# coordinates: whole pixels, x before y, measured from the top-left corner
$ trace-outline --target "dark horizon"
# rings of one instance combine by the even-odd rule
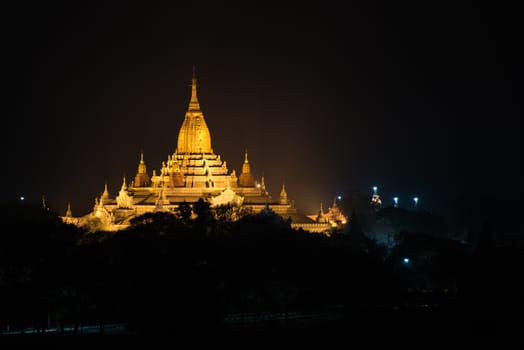
[[[338,194],[369,193],[375,184],[386,205],[392,205],[392,196],[399,196],[401,206],[409,207],[412,196],[420,197],[419,207],[445,215],[451,200],[462,192],[470,191],[498,202],[520,197],[522,147],[519,126],[522,54],[518,50],[520,19],[512,7],[416,4],[395,4],[348,5],[348,9],[296,7],[267,8],[251,7],[144,6],[116,7],[38,5],[28,8],[11,4],[5,37],[7,58],[7,134],[3,139],[5,156],[2,203],[23,196],[38,202],[43,194],[52,209],[63,215],[70,201],[74,216],[89,213],[107,181],[112,197],[118,193],[124,174],[129,181],[135,175],[142,150],[150,175],[176,148],[177,136],[189,102],[192,67],[196,66],[200,104],[211,133],[213,150],[227,161],[228,168],[239,173],[246,148],[256,178],[264,175],[271,196],[277,197],[283,182],[298,209],[308,214],[317,212],[321,200],[326,208]]]

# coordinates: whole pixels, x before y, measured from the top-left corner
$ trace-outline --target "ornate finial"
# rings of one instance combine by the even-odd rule
[[[123,177],[122,189],[125,189],[123,190],[127,189],[126,180],[125,174]]]
[[[103,190],[102,198],[107,198],[109,197],[108,188],[107,182],[106,180],[104,187],[104,192]]]
[[[282,188],[280,194],[280,203],[283,204],[287,204],[287,193],[285,189],[285,185],[283,182]]]
[[[70,202],[68,202],[66,214],[66,217],[72,217],[72,213],[71,209]]]
[[[195,66],[193,64],[193,70],[192,83],[191,88],[192,86],[192,91],[191,98],[189,106],[189,110],[198,111],[200,110],[200,108],[197,96],[197,82],[195,70]]]
[[[143,151],[141,151],[140,161],[138,167],[137,173],[140,174],[145,174],[147,173],[146,164],[145,164]]]
[[[327,222],[327,219],[325,214],[323,210],[323,205],[321,200],[320,203],[320,207],[319,212],[317,218],[317,222],[319,222],[323,223]]]
[[[242,174],[250,174],[251,172],[250,166],[248,161],[248,157],[247,148],[245,151],[245,157],[244,162],[242,166]]]

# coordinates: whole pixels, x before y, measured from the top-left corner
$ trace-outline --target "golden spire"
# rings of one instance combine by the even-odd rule
[[[104,191],[102,195],[102,198],[108,198],[109,196],[107,182],[106,180],[104,187]]]
[[[192,90],[191,99],[189,105],[189,110],[192,111],[200,111],[200,107],[197,96],[197,83],[195,71],[195,67],[193,64],[192,88]]]
[[[245,153],[245,159],[242,168],[242,173],[247,173],[245,174],[251,173],[250,169],[250,165],[248,159],[248,153],[246,148]]]
[[[287,193],[285,189],[285,185],[283,182],[282,187],[280,194],[280,203],[283,204],[287,204],[288,200],[287,197]]]
[[[323,210],[323,205],[321,200],[320,203],[320,207],[319,212],[317,218],[317,222],[322,223],[327,222],[327,219]]]
[[[70,202],[68,202],[66,214],[66,217],[72,217],[72,213],[71,209]]]
[[[254,176],[251,173],[249,162],[248,160],[247,149],[245,151],[245,158],[244,162],[242,166],[242,171],[238,181],[239,186],[244,187],[255,187],[256,184]]]
[[[208,154],[213,152],[211,145],[211,137],[197,98],[197,86],[195,72],[193,70],[192,87],[192,94],[188,109],[178,135],[177,154],[193,154],[197,153],[202,154]]]
[[[138,168],[138,174],[147,174],[146,165],[143,158],[143,151],[141,151],[141,155],[140,162]]]
[[[265,180],[264,175],[262,175],[261,180],[261,186],[262,190],[265,190],[266,188],[265,184]]]

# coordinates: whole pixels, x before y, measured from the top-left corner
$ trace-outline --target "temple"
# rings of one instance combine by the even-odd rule
[[[112,198],[109,194],[107,182],[101,195],[95,199],[93,212],[81,217],[73,217],[69,203],[66,215],[62,217],[64,221],[93,230],[115,231],[128,227],[131,219],[142,214],[157,211],[175,212],[180,204],[185,202],[191,204],[201,199],[209,202],[212,208],[226,204],[231,204],[238,208],[242,207],[254,213],[269,209],[291,221],[291,227],[300,228],[313,232],[329,233],[334,227],[328,220],[312,218],[298,213],[283,184],[278,198],[273,198],[266,189],[264,176],[258,181],[252,173],[247,150],[244,151],[244,160],[240,175],[236,174],[235,170],[230,171],[225,160],[213,150],[211,135],[199,103],[197,92],[197,80],[193,71],[190,102],[178,134],[177,148],[162,163],[158,174],[154,169],[151,175],[148,173],[143,151],[140,155],[136,174],[128,184],[125,176],[116,197]]]

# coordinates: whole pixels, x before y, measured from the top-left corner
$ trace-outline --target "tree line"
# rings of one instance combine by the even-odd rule
[[[65,223],[52,211],[28,204],[10,203],[1,207],[3,229],[0,235],[0,330],[34,328],[43,331],[47,328],[123,322],[132,334],[167,334],[197,329],[223,329],[225,315],[270,312],[280,313],[342,310],[343,324],[352,325],[376,314],[372,310],[398,311],[424,305],[450,311],[445,317],[458,316],[475,327],[498,327],[489,322],[523,312],[522,251],[518,245],[496,246],[491,227],[486,225],[479,231],[473,244],[413,229],[425,227],[415,224],[394,234],[394,247],[388,247],[369,237],[357,212],[353,212],[349,225],[329,236],[291,228],[290,221],[267,208],[259,213],[239,213],[232,207],[210,208],[206,202],[200,201],[193,206],[182,205],[177,213],[155,212],[136,217],[129,228],[115,232],[88,232]],[[382,211],[376,218],[392,220],[407,213]],[[380,323],[388,317],[373,320]],[[393,321],[385,327],[396,327]],[[503,326],[513,326],[508,320]]]

